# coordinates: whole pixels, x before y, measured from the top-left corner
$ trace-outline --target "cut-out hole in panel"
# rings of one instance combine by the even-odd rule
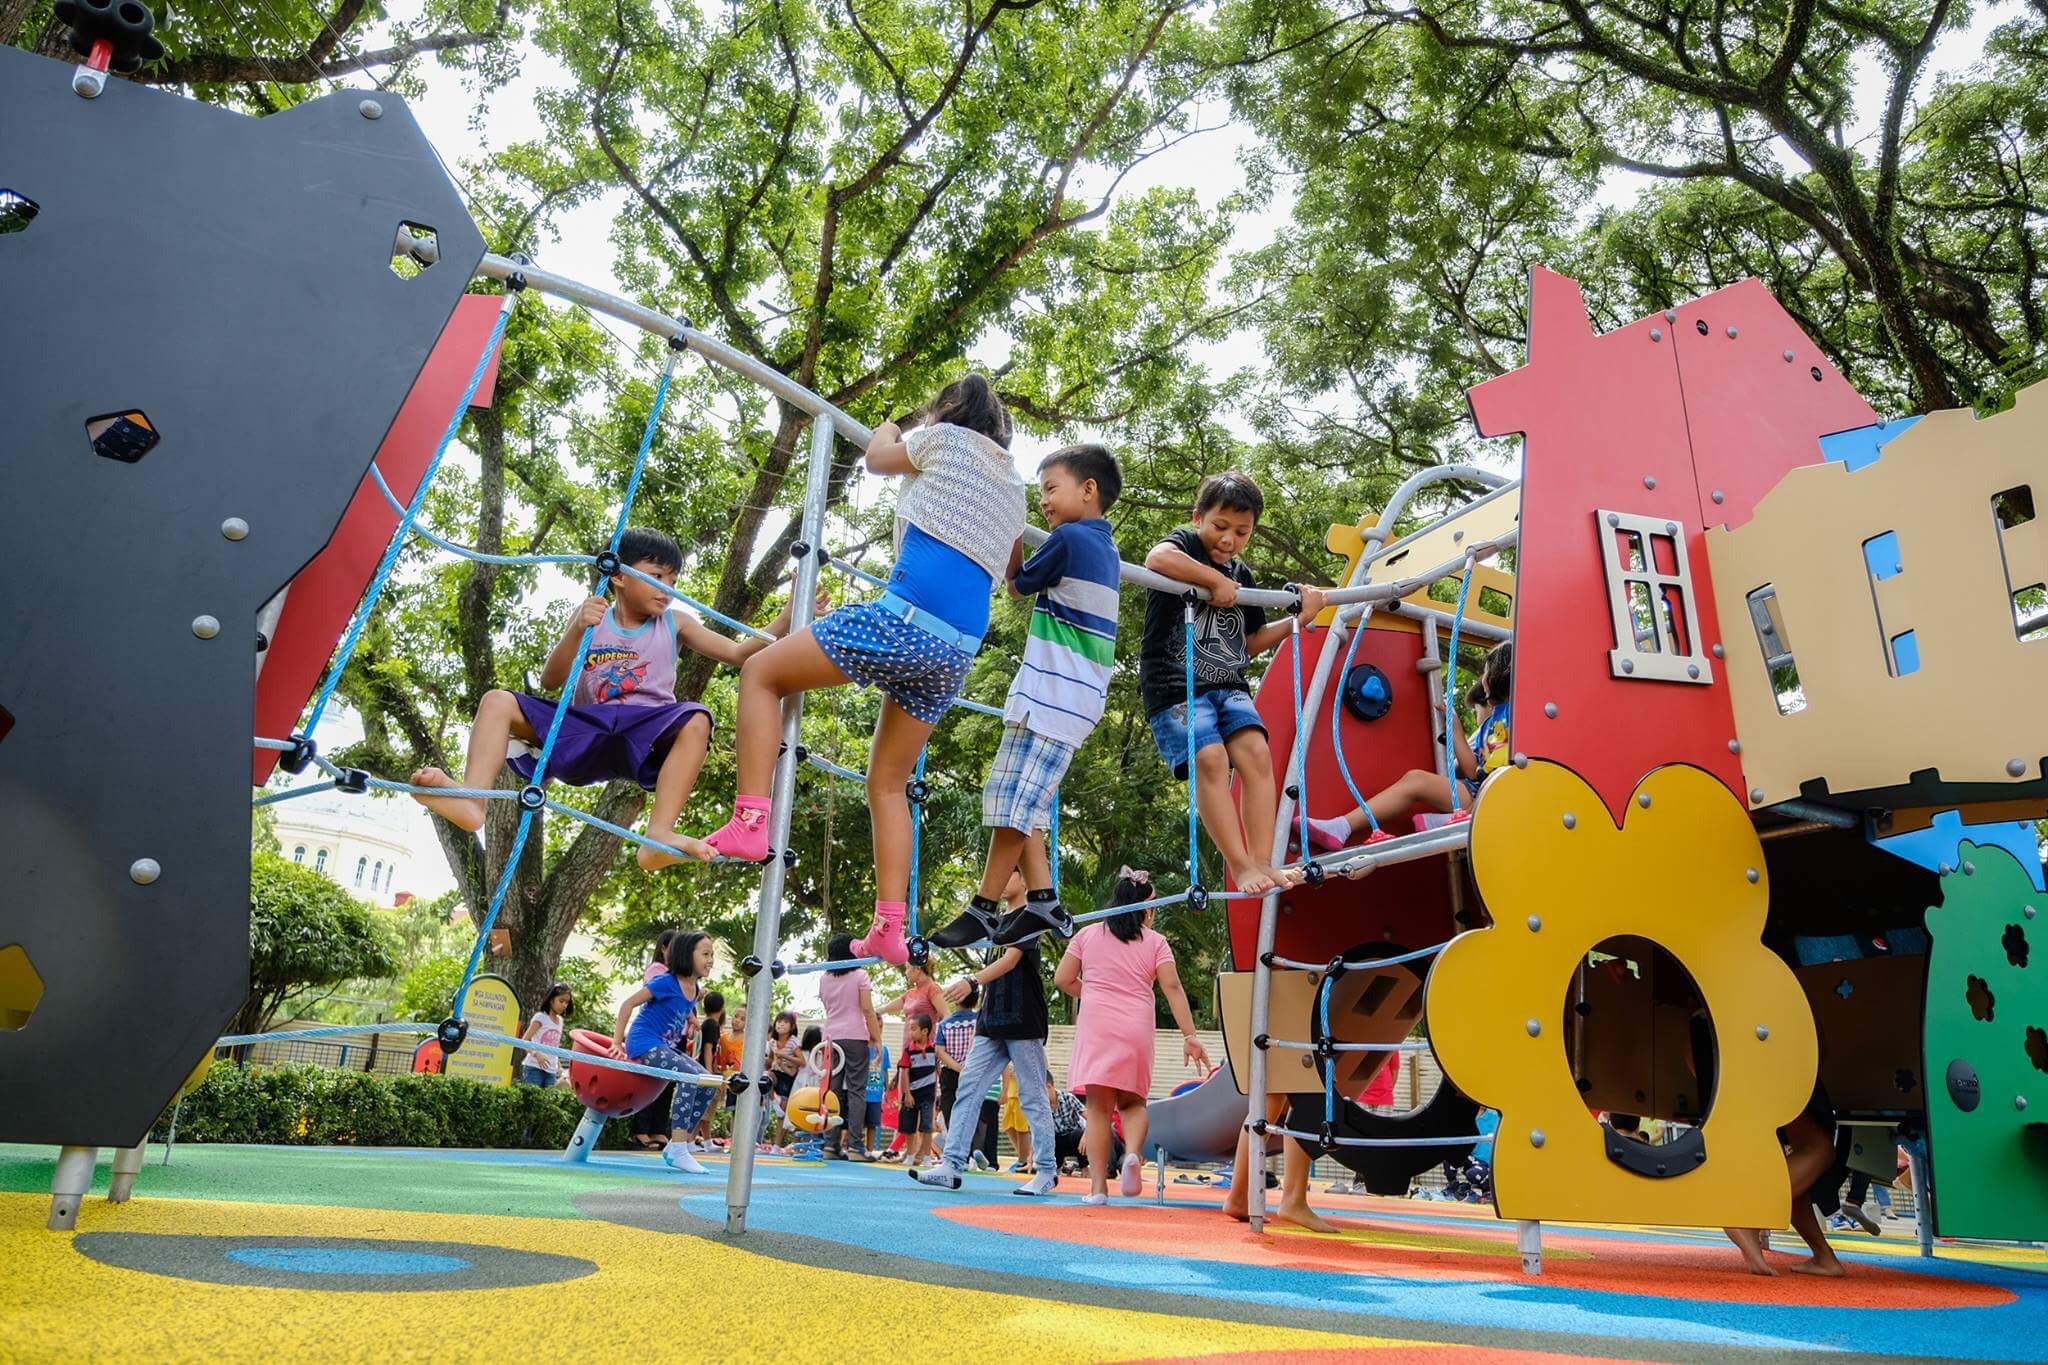
[[[402,222],[396,231],[390,263],[392,271],[402,279],[414,278],[440,261],[438,235],[434,228],[410,222]]]
[[[1710,1116],[1716,1092],[1718,1064],[1716,1029],[1698,983],[1682,962],[1663,946],[1638,935],[1608,937],[1597,944],[1564,984],[1559,1045],[1572,1064],[1587,1107],[1697,1125]]]
[[[1994,1019],[1995,997],[1985,979],[1971,974],[1966,981],[1966,1000],[1974,1019],[1980,1022],[1990,1022]]]
[[[2019,485],[1996,493],[1992,499],[1993,511],[2000,529],[2011,529],[2025,524],[2033,520],[2036,514],[2030,485]]]
[[[1920,664],[1916,632],[1909,630],[1891,638],[1890,643],[1890,658],[1893,675],[1900,677],[1908,676],[1918,671]]]
[[[44,992],[44,984],[24,949],[18,945],[0,946],[0,1031],[19,1030],[27,1024]]]
[[[2048,1073],[2048,1032],[2039,1027],[2028,1026],[2025,1031],[2025,1053],[2036,1069],[2044,1073]]]
[[[127,463],[136,463],[154,449],[162,438],[142,410],[128,410],[87,419],[85,427],[94,455]]]
[[[1646,568],[1647,562],[1644,555],[1643,538],[1640,534],[1626,530],[1616,530],[1615,535],[1620,565],[1627,571],[1640,572]]]
[[[1674,577],[1679,575],[1677,548],[1676,542],[1672,537],[1661,535],[1653,535],[1649,537],[1655,572],[1666,577]]]
[[[0,706],[0,741],[4,741],[14,725],[16,719],[4,706]]]
[[[1777,708],[1781,715],[1790,715],[1805,710],[1806,703],[1788,635],[1773,584],[1767,584],[1746,594],[1746,602],[1765,665],[1769,674]]]
[[[1646,582],[1631,580],[1627,582],[1627,597],[1629,612],[1632,619],[1637,651],[1647,653],[1661,653],[1663,648],[1657,623],[1657,615],[1650,588]]]
[[[1661,601],[1661,624],[1669,652],[1679,655],[1688,655],[1693,652],[1691,642],[1686,633],[1686,615],[1682,591],[1673,585],[1662,588]]]
[[[40,206],[34,201],[12,189],[0,185],[0,236],[27,230],[40,212]]]
[[[2009,965],[2023,969],[2028,966],[2030,947],[2024,929],[2020,924],[2015,923],[2007,925],[2000,941]]]
[[[1868,572],[1875,579],[1882,581],[1895,576],[1903,570],[1902,555],[1896,531],[1887,531],[1864,542],[1863,550]]]
[[[2036,583],[2012,592],[2010,600],[2016,634],[2021,641],[2030,642],[2048,637],[2048,584]]]

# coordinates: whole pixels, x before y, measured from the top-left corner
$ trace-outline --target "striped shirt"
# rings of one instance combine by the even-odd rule
[[[1021,667],[1013,679],[1003,719],[1043,736],[1078,748],[1102,716],[1115,658],[1118,611],[1118,557],[1107,520],[1099,518],[1059,525],[1011,580],[1017,593],[1037,593]]]

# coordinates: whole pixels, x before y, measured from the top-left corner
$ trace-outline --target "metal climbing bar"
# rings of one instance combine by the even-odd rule
[[[707,860],[692,859],[682,850],[603,819],[589,812],[550,798],[543,803],[545,809],[585,823],[633,844],[703,865],[732,865],[743,861],[722,856]],[[517,799],[519,792],[506,793]]]
[[[786,976],[808,975],[837,970],[883,965],[882,959],[875,957],[864,957],[851,959],[826,961],[786,966],[783,973]]]
[[[715,1073],[686,1073],[592,1053],[580,1052],[530,1041],[511,1035],[476,1029],[468,1035],[470,1039],[489,1043],[508,1044],[525,1051],[543,1053],[575,1063],[669,1080],[675,1083],[707,1088],[725,1089],[725,1078]]]
[[[1451,811],[1455,813],[1461,809],[1460,780],[1455,752],[1456,687],[1460,628],[1464,623],[1466,609],[1475,560],[1469,552],[1463,563],[1449,639],[1443,663],[1446,672],[1443,693],[1445,726],[1442,737],[1444,770],[1447,777]]]
[[[1357,960],[1341,960],[1337,962],[1309,962],[1288,958],[1275,954],[1269,956],[1267,963],[1270,967],[1312,971],[1328,971],[1334,966],[1346,971],[1365,971],[1404,964],[1433,956],[1449,945],[1447,941],[1420,949],[1385,957]]]
[[[1263,1122],[1252,1125],[1260,1135],[1279,1135],[1310,1145],[1356,1148],[1392,1148],[1473,1146],[1478,1139],[1473,1136],[1449,1137],[1359,1138],[1334,1135],[1326,1141],[1324,1135],[1291,1128],[1275,1122]]]

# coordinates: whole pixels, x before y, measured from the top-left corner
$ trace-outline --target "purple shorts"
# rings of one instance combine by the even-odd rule
[[[619,779],[635,781],[643,790],[654,790],[657,774],[677,735],[695,716],[703,715],[709,728],[711,719],[708,709],[695,701],[652,705],[610,703],[569,706],[548,763],[547,778],[574,786]],[[558,703],[515,692],[524,720],[544,740],[553,722]],[[530,782],[536,766],[537,752],[510,758],[513,769]]]

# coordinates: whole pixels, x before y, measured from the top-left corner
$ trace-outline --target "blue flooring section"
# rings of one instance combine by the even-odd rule
[[[297,1246],[257,1247],[236,1248],[225,1253],[228,1260],[265,1269],[312,1275],[345,1275],[349,1276],[446,1274],[469,1269],[473,1263],[458,1257],[367,1248],[352,1249]]]

